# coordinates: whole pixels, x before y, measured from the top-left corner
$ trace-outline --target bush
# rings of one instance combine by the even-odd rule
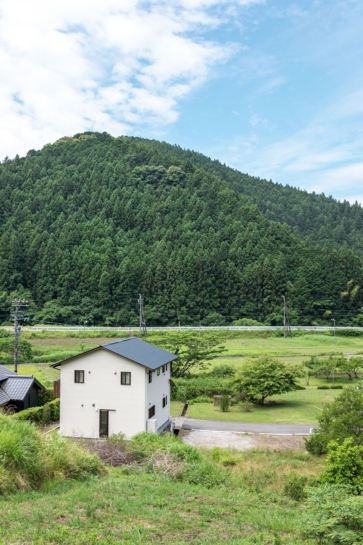
[[[183,402],[202,396],[211,398],[216,395],[230,394],[230,389],[229,384],[227,379],[223,380],[218,376],[209,375],[186,379],[178,378],[180,379],[173,379],[176,387],[173,391],[173,399]]]
[[[357,545],[363,543],[363,497],[359,496],[353,495],[350,487],[339,485],[330,485],[326,484],[309,490],[308,492],[307,508],[303,515],[303,523],[300,527],[302,534],[313,542],[323,545]]]
[[[25,421],[29,422],[36,423],[48,424],[52,422],[57,422],[60,418],[60,399],[54,399],[53,401],[49,402],[44,405],[39,407],[35,407],[21,411],[11,416],[13,418],[20,421]]]
[[[306,441],[306,447],[309,452],[316,454],[321,454],[327,452],[328,443],[333,440],[341,444],[347,437],[352,437],[354,444],[360,445],[363,441],[362,431],[363,399],[363,390],[352,388],[345,388],[335,399],[333,402],[324,405],[322,410],[317,416],[319,427],[315,429],[311,438]]]
[[[54,399],[54,393],[53,389],[49,388],[39,392],[39,405],[44,405]]]
[[[307,495],[306,492],[307,477],[302,475],[292,474],[289,479],[284,488],[284,493],[289,497],[294,500],[299,502],[305,500]]]
[[[343,484],[355,486],[359,488],[363,488],[363,445],[354,445],[353,438],[347,438],[341,445],[333,441],[328,444],[328,453],[326,463],[326,468],[319,478],[320,483],[339,484]]]
[[[314,430],[311,436],[307,439],[304,437],[305,446],[307,451],[314,455],[319,456],[321,456],[326,451],[326,447],[324,438],[319,433]]]
[[[222,397],[220,399],[220,407],[222,412],[227,412],[229,409],[229,396],[227,395],[222,395]]]
[[[0,494],[13,492],[19,489],[32,489],[39,488],[46,479],[83,478],[90,474],[97,475],[104,473],[104,466],[98,457],[89,455],[72,442],[56,434],[43,435],[34,425],[29,422],[16,419],[0,414]]]

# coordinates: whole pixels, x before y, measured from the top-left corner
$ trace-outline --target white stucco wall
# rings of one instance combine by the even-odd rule
[[[145,415],[147,421],[148,415],[149,408],[155,405],[155,417],[157,420],[157,429],[159,429],[163,424],[169,420],[170,416],[170,376],[171,364],[167,363],[167,370],[164,374],[161,367],[159,376],[157,376],[157,370],[153,371],[152,376],[152,382],[148,383],[148,375],[146,375],[146,408]],[[165,408],[162,407],[162,401],[164,396],[167,396],[167,404]]]
[[[146,384],[147,376],[144,367],[103,349],[99,349],[93,352],[87,353],[61,366],[60,433],[66,436],[93,438],[99,438],[99,409],[110,410],[109,415],[109,435],[114,433],[123,432],[129,438],[138,433],[146,430]],[[131,386],[121,385],[121,371],[131,372]],[[84,384],[74,383],[74,370],[84,370]]]

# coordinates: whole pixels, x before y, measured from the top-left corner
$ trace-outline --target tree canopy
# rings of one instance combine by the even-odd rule
[[[237,393],[242,394],[247,400],[264,405],[266,399],[274,395],[286,393],[294,390],[301,389],[297,382],[299,373],[297,369],[286,364],[274,358],[266,356],[261,356],[259,358],[248,360],[237,374],[232,382],[233,387]]]
[[[146,321],[151,325],[185,325],[189,324],[222,325],[246,318],[273,325],[282,324],[283,316],[281,295],[287,296],[291,324],[331,323],[331,317],[338,318],[340,325],[352,323],[360,315],[363,302],[362,289],[355,290],[354,297],[341,296],[349,286],[363,286],[362,256],[347,246],[361,247],[355,242],[361,230],[361,209],[318,196],[313,196],[243,175],[201,155],[159,142],[127,137],[114,138],[105,133],[84,133],[60,140],[38,151],[30,150],[26,157],[4,160],[0,166],[0,311],[2,319],[8,317],[11,299],[15,296],[29,298],[33,304],[28,309],[34,319],[42,322],[129,325],[138,323],[138,293],[144,294]],[[316,214],[329,222],[334,215],[338,231],[344,223],[344,235],[338,239],[328,236],[331,230],[321,230],[321,222],[309,223]],[[299,231],[290,219],[303,217],[307,227]],[[271,217],[266,213],[267,199],[275,213]],[[301,212],[297,213],[293,206],[300,198]],[[287,211],[276,222],[280,208]],[[306,208],[311,201],[311,209],[308,215]]]

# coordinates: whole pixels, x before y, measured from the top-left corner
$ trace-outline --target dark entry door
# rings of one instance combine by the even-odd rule
[[[107,410],[100,410],[99,413],[100,417],[99,422],[99,436],[102,437],[108,437],[109,431],[109,411]]]

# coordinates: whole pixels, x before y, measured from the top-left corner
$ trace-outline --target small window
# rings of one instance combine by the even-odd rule
[[[162,400],[162,406],[164,409],[167,405],[167,396],[164,396]]]
[[[148,412],[149,418],[150,420],[150,418],[154,417],[155,413],[155,405],[151,407],[150,407]]]
[[[160,374],[160,368],[158,368],[157,371],[157,376],[161,375]]]
[[[168,368],[168,364],[166,364],[165,366],[165,370],[166,372]]]
[[[121,372],[121,385],[131,385],[131,372]]]
[[[84,371],[82,370],[75,370],[75,383],[84,383]]]
[[[152,381],[152,372],[150,369],[149,374],[149,383],[153,382]]]
[[[162,372],[165,373],[165,365],[163,365],[162,368]]]

